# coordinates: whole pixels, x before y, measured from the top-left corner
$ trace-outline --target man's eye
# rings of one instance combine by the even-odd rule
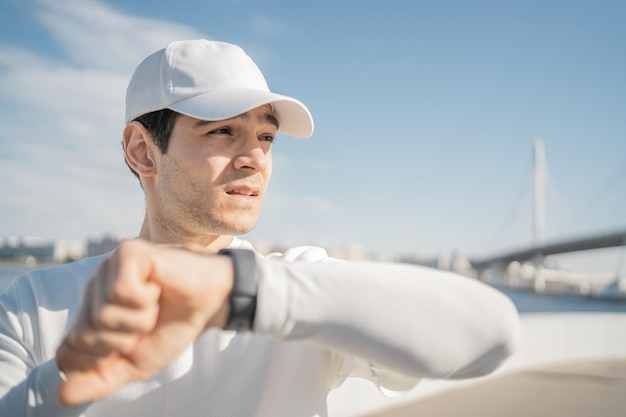
[[[230,129],[226,127],[222,127],[222,128],[215,129],[209,132],[209,134],[216,134],[227,135],[231,133],[231,131]]]
[[[271,135],[261,135],[259,139],[263,141],[268,141],[266,142],[273,143],[275,141],[275,137]]]

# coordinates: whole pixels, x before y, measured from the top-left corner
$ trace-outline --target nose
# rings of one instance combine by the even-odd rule
[[[241,170],[263,171],[268,168],[268,157],[266,151],[262,146],[258,138],[255,136],[245,141],[245,145],[241,147],[235,158],[234,164],[236,169]]]

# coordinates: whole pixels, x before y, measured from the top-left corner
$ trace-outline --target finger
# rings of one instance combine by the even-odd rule
[[[184,322],[165,322],[158,325],[155,331],[141,338],[133,352],[126,357],[134,367],[148,375],[152,375],[168,364],[177,357],[187,348],[192,344],[201,333],[202,329],[195,325]]]
[[[88,318],[88,327],[97,330],[101,329],[108,330],[133,331],[145,332],[150,330],[154,325],[156,318],[161,288],[155,283],[150,281],[139,272],[133,273],[133,269],[128,267],[124,268],[124,264],[132,261],[127,260],[127,250],[111,257],[101,264],[98,272],[90,282],[85,299]]]
[[[119,246],[112,260],[111,269],[105,282],[104,295],[106,302],[134,307],[141,307],[156,302],[160,294],[159,287],[149,280],[152,271],[155,246],[139,240],[125,241]]]
[[[154,304],[139,308],[130,308],[112,304],[107,304],[103,306],[92,320],[92,328],[95,330],[114,331],[132,333],[139,333],[141,334],[151,332],[157,322],[159,313],[159,305],[155,302]]]
[[[117,359],[114,355],[105,357],[89,354],[81,350],[74,349],[66,338],[56,353],[56,360],[64,376],[64,382],[60,384],[58,392],[59,401],[67,406],[96,400],[105,396],[112,392],[115,386],[122,386],[114,380],[124,377],[116,372],[112,375],[107,375],[106,371],[111,372]]]
[[[75,405],[87,402],[95,401],[109,394],[108,390],[100,382],[100,381],[91,374],[83,374],[77,373],[72,375],[68,381],[60,384],[58,390],[57,396],[60,404],[68,406]]]
[[[151,331],[157,321],[158,313],[158,301],[159,287],[153,283],[144,283],[145,291],[150,294],[149,298],[154,300],[152,304],[139,308],[131,308],[108,302],[105,295],[106,282],[115,274],[115,267],[109,262],[105,262],[99,269],[98,273],[89,283],[84,302],[83,314],[79,316],[79,320],[69,335],[68,341],[74,348],[83,350],[89,354],[106,355],[117,352],[126,353],[130,351],[136,342],[138,335]]]
[[[111,355],[122,354],[126,354],[132,351],[135,347],[141,335],[135,332],[131,333],[125,332],[97,330],[99,331],[87,330],[74,330],[68,336],[66,340],[68,345],[74,350],[88,355],[105,357]]]
[[[78,325],[69,333],[67,340],[73,348],[92,355],[108,355],[114,353],[126,354],[132,351],[139,337],[152,331],[157,323],[159,311],[158,305],[142,309],[132,309],[108,304],[101,308],[96,318],[88,325]]]
[[[56,352],[55,358],[58,364],[62,363],[65,365],[58,367],[67,375],[68,375],[74,372],[84,372],[90,370],[105,369],[107,368],[107,364],[117,357],[117,355],[110,355],[104,356],[91,354],[83,350],[77,349],[69,340],[69,334]]]
[[[66,405],[72,405],[100,399],[113,393],[123,386],[131,382],[146,378],[127,362],[121,358],[95,358],[80,352],[71,352],[73,359],[81,368],[68,371],[64,371],[65,381],[59,385],[58,398],[60,403]]]

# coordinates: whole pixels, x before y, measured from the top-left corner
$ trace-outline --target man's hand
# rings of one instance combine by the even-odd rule
[[[171,362],[208,327],[225,327],[229,312],[229,297],[233,283],[233,268],[231,260],[224,256],[207,255],[198,251],[154,245],[140,240],[123,242],[110,258],[104,261],[88,285],[76,322],[58,350],[56,356],[57,363],[68,379],[59,388],[59,399],[62,404],[70,405],[95,400],[111,394],[128,383],[146,379]]]

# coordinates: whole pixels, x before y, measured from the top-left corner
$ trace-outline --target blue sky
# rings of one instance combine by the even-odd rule
[[[256,60],[274,91],[294,96],[307,104],[315,117],[316,133],[307,141],[281,136],[275,145],[275,173],[258,228],[247,237],[299,244],[322,244],[332,247],[355,244],[367,250],[386,254],[416,252],[431,254],[444,250],[459,250],[475,257],[531,244],[531,176],[533,140],[537,135],[544,139],[548,166],[546,240],[626,228],[626,5],[624,1],[317,1],[313,2],[218,0],[168,2],[125,0],[0,0],[0,236],[23,235],[82,239],[94,233],[111,232],[136,235],[143,216],[143,197],[136,181],[124,166],[120,149],[125,87],[135,66],[144,57],[172,40],[204,37],[238,43]]]

